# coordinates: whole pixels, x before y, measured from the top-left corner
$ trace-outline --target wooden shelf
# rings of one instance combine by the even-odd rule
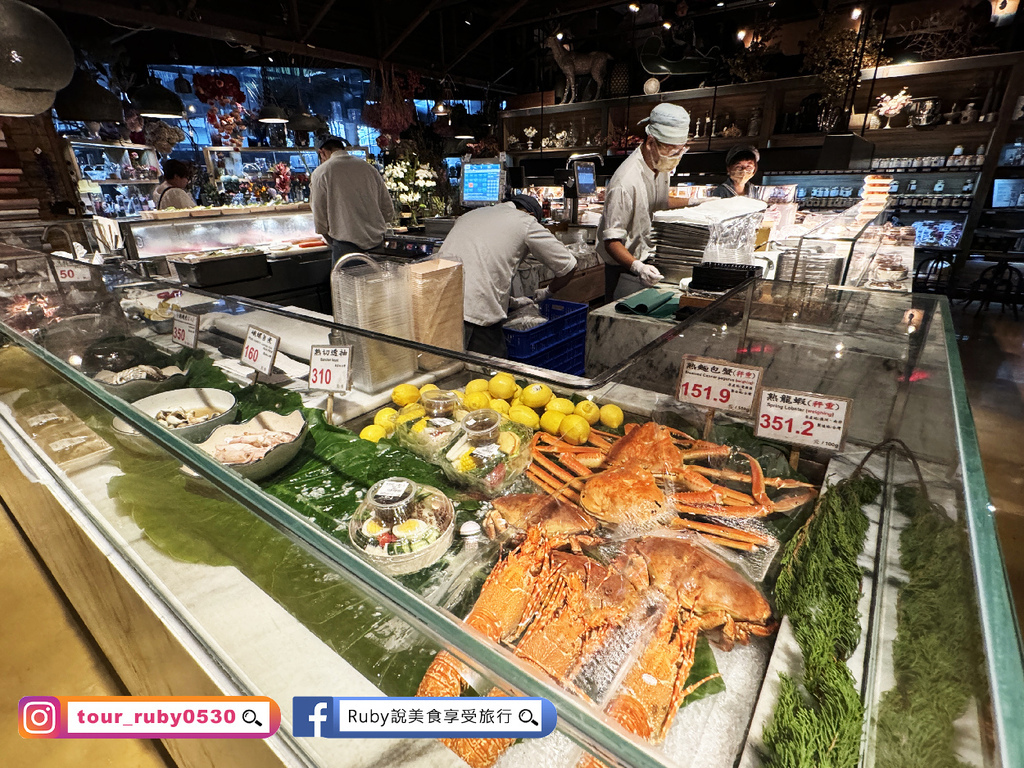
[[[95,183],[99,185],[129,185],[150,184],[157,185],[161,183],[159,180],[153,180],[149,179],[145,180],[120,179],[112,178],[113,179],[96,180],[86,177],[81,180]]]
[[[152,146],[124,142],[124,143],[101,142],[68,138],[68,142],[73,146],[80,146],[101,149],[116,149],[121,150],[130,149],[156,151]]]

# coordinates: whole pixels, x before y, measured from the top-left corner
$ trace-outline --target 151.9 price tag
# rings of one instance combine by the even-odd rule
[[[82,282],[89,282],[92,278],[91,270],[87,266],[64,265],[55,263],[53,267],[58,280],[63,283]]]
[[[172,337],[172,341],[178,344],[191,349],[195,349],[198,343],[199,317],[196,315],[185,311],[175,310],[173,314]]]
[[[842,447],[853,400],[847,398],[788,390],[764,389],[761,394],[755,433],[756,437],[774,439],[793,444],[802,444],[837,451]]]
[[[752,411],[760,384],[763,369],[759,367],[738,365],[722,360],[684,355],[681,365],[676,394],[676,400],[726,411],[748,414]]]
[[[312,346],[310,356],[309,389],[343,393],[348,392],[351,387],[351,360],[352,346]]]
[[[250,325],[248,329],[241,356],[241,363],[253,368],[260,373],[267,375],[271,373],[281,338]]]

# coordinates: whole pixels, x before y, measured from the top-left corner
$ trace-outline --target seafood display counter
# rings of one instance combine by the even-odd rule
[[[61,282],[61,259],[7,248],[0,259],[26,262],[18,282],[0,283],[0,493],[133,694],[248,694],[271,696],[282,705],[282,728],[266,742],[167,742],[181,765],[546,765],[701,766],[834,765],[1024,764],[1024,673],[1020,647],[945,298],[747,282],[674,327],[655,326],[643,340],[602,340],[630,353],[593,355],[583,378],[387,337],[262,304],[189,289],[175,300],[197,323],[178,326],[138,309],[170,286],[99,266]],[[544,739],[348,740],[295,738],[289,701],[314,694],[346,696],[543,696],[555,704],[559,726]],[[678,375],[685,356],[709,377],[753,371],[761,378],[753,399],[822,412],[845,407],[846,425],[834,441],[788,437],[785,420],[760,411],[732,412],[723,390],[683,390]],[[432,361],[389,392],[344,391],[333,396],[310,346],[336,346],[343,345]]]

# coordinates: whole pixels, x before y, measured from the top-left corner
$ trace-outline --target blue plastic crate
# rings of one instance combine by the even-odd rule
[[[559,343],[579,334],[586,335],[588,305],[554,299],[547,299],[540,304],[540,312],[549,320],[545,323],[527,330],[517,330],[503,329],[509,358],[515,360],[524,361],[545,351]]]
[[[556,344],[537,354],[524,358],[517,358],[521,362],[550,370],[580,376],[585,375],[585,351],[586,333],[584,332],[569,338],[559,340]]]

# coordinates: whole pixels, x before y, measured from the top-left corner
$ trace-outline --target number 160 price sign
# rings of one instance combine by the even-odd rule
[[[853,401],[847,398],[798,391],[765,389],[761,393],[760,405],[754,436],[780,440],[787,443],[813,446],[838,451],[842,446]]]

